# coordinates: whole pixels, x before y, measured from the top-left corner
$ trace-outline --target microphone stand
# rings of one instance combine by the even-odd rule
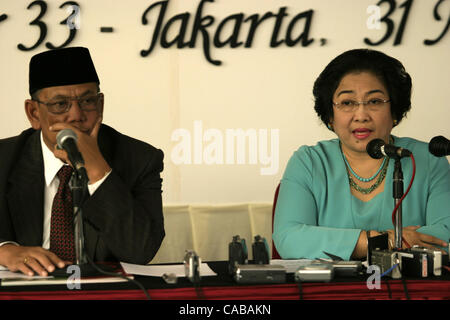
[[[83,225],[82,207],[89,194],[87,184],[88,186],[89,179],[86,170],[83,166],[77,166],[74,171],[70,184],[72,192],[74,219],[74,238],[76,259],[75,264],[79,269],[81,277],[97,276],[102,275],[103,272],[110,272],[114,271],[114,268],[107,266],[102,266],[102,269],[95,265],[93,261],[88,257],[85,248]]]
[[[87,263],[86,252],[85,254],[84,245],[83,218],[82,217],[82,206],[87,197],[88,191],[87,189],[88,179],[86,171],[84,167],[80,167],[74,171],[71,182],[72,197],[73,201],[74,221],[74,238],[75,246],[76,262],[75,260],[76,265],[83,265]]]
[[[71,182],[70,181],[71,186],[73,203],[74,219],[74,236],[76,260],[75,264],[79,269],[81,277],[97,276],[102,274],[102,271],[106,272],[113,271],[113,268],[107,266],[103,266],[103,270],[93,264],[95,263],[89,259],[86,253],[85,247],[83,225],[82,207],[88,196],[88,188],[87,186],[89,181],[86,169],[82,166],[77,166],[74,171]]]
[[[98,267],[94,266],[88,258],[86,252],[85,247],[83,225],[82,207],[88,196],[88,190],[87,185],[89,181],[86,170],[83,166],[77,166],[74,171],[70,183],[70,187],[72,192],[74,232],[75,256],[75,263],[72,265],[61,269],[57,269],[49,274],[57,277],[67,277],[71,272],[68,270],[73,270],[74,265],[78,270],[78,275],[81,277],[97,276],[101,274]]]
[[[395,157],[395,164],[393,178],[393,188],[394,208],[399,203],[404,193],[403,186],[403,175],[400,157]],[[394,248],[397,250],[401,250],[402,246],[402,204],[400,204],[395,215],[395,239]]]

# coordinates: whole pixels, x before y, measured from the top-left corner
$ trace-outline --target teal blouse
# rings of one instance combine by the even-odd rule
[[[314,258],[330,258],[323,251],[339,256],[348,261],[357,243],[361,230],[373,230],[382,231],[393,228],[392,213],[394,206],[392,187],[394,160],[389,161],[384,190],[368,202],[363,202],[351,194],[346,168],[340,148],[338,139],[319,142],[316,146],[302,146],[293,154],[288,163],[282,179],[274,219],[273,241],[282,259]],[[420,225],[418,232],[431,235],[448,242],[450,237],[450,165],[446,158],[437,158],[429,153],[428,144],[409,138],[394,137],[396,145],[408,149],[413,153],[416,164],[416,174],[411,190],[402,203],[402,211],[403,227]],[[410,182],[413,170],[411,157],[401,159],[404,178],[404,189],[405,193]]]

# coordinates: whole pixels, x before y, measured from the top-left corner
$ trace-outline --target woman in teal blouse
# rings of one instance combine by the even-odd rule
[[[410,138],[400,138],[391,135],[392,128],[399,123],[410,109],[411,79],[399,61],[378,51],[362,49],[348,51],[335,58],[324,70],[314,84],[315,110],[327,127],[336,133],[337,139],[322,141],[314,146],[302,146],[293,155],[289,161],[282,179],[275,213],[273,240],[279,254],[285,259],[310,258],[329,258],[324,251],[341,257],[346,260],[365,258],[367,250],[367,235],[375,236],[384,231],[388,231],[391,247],[394,240],[392,213],[394,206],[392,184],[394,161],[387,158],[373,159],[366,152],[367,143],[376,138],[412,151],[416,162],[416,175],[411,190],[402,203],[403,237],[407,244],[443,249],[450,237],[450,167],[446,158],[437,158],[429,153],[427,144]],[[411,179],[413,166],[410,158],[402,158],[405,191]]]

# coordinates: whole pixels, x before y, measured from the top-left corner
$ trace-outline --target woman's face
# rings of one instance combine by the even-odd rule
[[[350,73],[342,78],[333,96],[333,118],[331,122],[334,131],[340,139],[343,151],[348,152],[366,153],[366,145],[372,140],[376,138],[381,138],[388,144],[390,134],[393,127],[393,120],[390,108],[390,102],[382,102],[390,99],[387,88],[384,85],[375,75],[369,72],[363,71],[364,72]],[[367,105],[360,102],[369,102]],[[361,104],[357,105],[353,102],[358,102]]]

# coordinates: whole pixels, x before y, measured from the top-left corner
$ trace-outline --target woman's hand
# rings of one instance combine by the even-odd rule
[[[439,250],[444,251],[436,246],[446,247],[448,244],[444,241],[440,239],[433,236],[421,233],[417,231],[421,226],[410,226],[402,228],[402,237],[411,247],[415,245],[435,250]],[[387,230],[389,236],[390,248],[392,247],[391,243],[394,244],[395,238],[395,234],[394,230]],[[407,248],[407,247],[404,241],[403,242],[402,248]]]
[[[411,247],[415,245],[435,250],[439,250],[444,253],[446,252],[437,246],[443,247],[447,247],[448,244],[444,241],[436,237],[415,231],[422,226],[409,226],[402,229],[402,237]],[[366,232],[361,232],[359,238],[352,254],[350,258],[357,259],[364,258],[367,254],[367,233],[371,238],[382,234],[374,230],[370,230]],[[395,239],[395,231],[391,229],[392,230],[387,230],[389,238],[389,249],[392,249],[394,247]],[[407,246],[403,240],[402,246],[403,250],[407,248]]]

